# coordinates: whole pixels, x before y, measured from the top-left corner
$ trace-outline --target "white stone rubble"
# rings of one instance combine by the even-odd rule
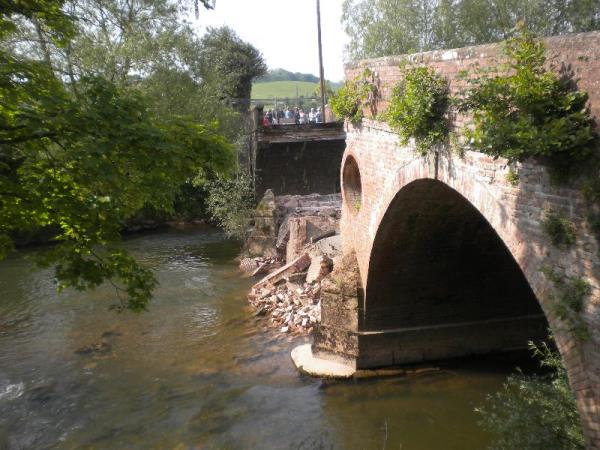
[[[293,333],[300,334],[310,332],[313,326],[321,320],[321,313],[320,292],[321,284],[320,280],[309,283],[303,281],[299,285],[297,279],[302,275],[306,277],[305,273],[301,274],[293,274],[294,282],[282,280],[276,284],[259,284],[248,294],[248,300],[256,309],[256,316],[270,316],[269,322],[271,326],[279,329],[281,333]]]

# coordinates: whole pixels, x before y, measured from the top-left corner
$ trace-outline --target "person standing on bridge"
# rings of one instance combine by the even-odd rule
[[[268,115],[264,115],[262,121],[262,125],[263,127],[267,127],[271,126],[271,121],[269,119]]]
[[[301,124],[305,124],[307,123],[307,119],[306,114],[303,109],[300,109],[299,114],[299,123]]]

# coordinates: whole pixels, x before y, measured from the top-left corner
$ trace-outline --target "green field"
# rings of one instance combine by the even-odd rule
[[[297,95],[307,97],[313,97],[318,84],[316,83],[297,81],[273,81],[271,82],[255,83],[252,87],[251,99],[285,99],[283,98],[295,99]]]

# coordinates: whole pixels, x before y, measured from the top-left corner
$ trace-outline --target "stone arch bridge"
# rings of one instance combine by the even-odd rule
[[[585,203],[578,188],[552,186],[544,166],[530,162],[518,165],[519,182],[516,187],[507,181],[507,162],[465,149],[463,156],[441,151],[422,157],[411,146],[401,147],[398,137],[382,122],[365,118],[359,126],[347,125],[346,147],[341,172],[343,203],[341,230],[345,257],[322,293],[322,324],[313,335],[312,353],[317,358],[341,361],[355,368],[383,367],[526,347],[526,341],[546,336],[548,323],[553,331],[575,393],[589,448],[600,449],[600,248],[586,220]],[[346,68],[349,79],[368,67],[378,73],[382,95],[378,108],[382,110],[394,84],[400,77],[399,65],[402,60],[431,66],[448,78],[454,93],[464,87],[456,73],[473,65],[486,66],[499,55],[499,45],[489,45],[363,61]],[[591,112],[600,118],[600,33],[588,33],[546,39],[549,61],[573,72],[579,88],[589,93]],[[540,270],[543,266],[551,266],[562,276],[583,278],[592,287],[579,316],[591,335],[586,339],[579,339],[554,315],[553,284]],[[553,247],[541,223],[550,209],[572,220],[577,232],[577,242],[569,249]],[[462,125],[464,118],[457,117],[454,125]]]

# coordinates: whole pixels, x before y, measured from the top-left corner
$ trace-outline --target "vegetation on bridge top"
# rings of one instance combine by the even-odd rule
[[[407,145],[410,138],[414,139],[416,148],[419,153],[425,154],[439,144],[445,143],[448,138],[448,125],[446,115],[450,99],[448,82],[431,68],[423,67],[416,67],[405,70],[403,80],[395,86],[391,97],[386,115],[386,119],[391,128],[399,133],[403,145]]]
[[[504,157],[510,162],[522,161],[531,157],[538,157],[548,164],[555,181],[568,180],[574,165],[588,159],[592,154],[597,140],[589,110],[586,105],[588,98],[586,93],[573,88],[570,79],[544,67],[546,61],[544,44],[521,27],[515,36],[507,41],[504,46],[507,63],[493,70],[480,70],[474,78],[464,71],[464,76],[471,87],[460,104],[459,110],[471,114],[473,122],[463,130],[468,147],[495,157]]]

